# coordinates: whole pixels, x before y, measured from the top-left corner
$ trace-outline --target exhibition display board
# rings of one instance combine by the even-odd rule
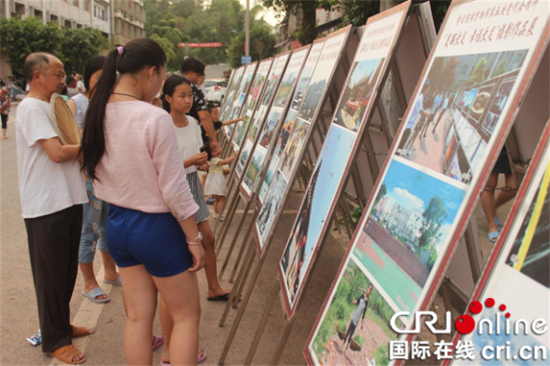
[[[222,107],[220,116],[222,120],[226,120],[229,115],[230,107],[233,103],[239,87],[246,67],[245,66],[241,66],[233,72],[233,76],[231,81],[228,86],[227,95],[225,99],[222,103]],[[228,136],[227,132],[225,136]]]
[[[233,99],[232,103],[227,105],[228,111],[228,115],[224,118],[227,120],[235,119],[241,116],[242,110],[251,85],[259,62],[255,62],[248,64],[245,68],[240,82]],[[234,133],[235,125],[231,125],[224,127],[229,140],[232,140]]]
[[[261,61],[255,74],[245,101],[241,115],[245,115],[245,121],[235,124],[235,132],[233,136],[232,142],[234,150],[239,150],[249,130],[250,123],[253,119],[255,115],[261,95],[264,90],[265,85],[267,85],[268,75],[272,67],[274,59],[270,58]]]
[[[291,106],[287,113],[273,157],[260,191],[259,195],[262,206],[258,217],[255,223],[257,253],[261,257],[267,244],[272,238],[272,231],[282,210],[290,192],[291,184],[296,177],[299,164],[304,158],[318,116],[329,85],[350,33],[349,27],[329,35],[326,39],[314,42],[313,46],[299,81]]]
[[[237,72],[238,69],[231,69],[231,71],[229,79],[227,85],[226,96],[220,100],[220,108],[219,106],[220,112],[220,117],[223,117],[225,110],[226,104],[224,103],[227,98],[232,91],[234,91],[235,87],[234,88],[235,82],[235,76]]]
[[[246,135],[244,135],[240,145],[242,150],[237,163],[235,172],[238,179],[240,179],[243,173],[248,166],[250,160],[256,158],[255,153],[257,140],[260,136],[265,124],[266,115],[269,110],[282,76],[285,70],[291,53],[287,52],[276,56],[271,69],[267,76],[268,80],[266,84],[266,89],[259,102],[250,128]]]
[[[470,304],[470,313],[476,324],[471,333],[464,335],[458,333],[453,342],[471,342],[474,347],[473,353],[477,364],[487,364],[495,362],[495,346],[508,346],[508,355],[499,355],[506,361],[517,364],[534,363],[545,363],[547,354],[550,349],[550,341],[547,331],[541,331],[540,324],[533,329],[530,325],[542,320],[548,322],[550,299],[550,148],[550,126],[547,126],[518,193],[515,202],[499,239],[488,261]],[[491,320],[492,335],[487,332],[481,322],[484,318]],[[454,360],[453,365],[464,363]]]
[[[390,62],[411,5],[410,1],[368,19],[350,71],[338,104],[333,116],[332,122],[297,216],[286,247],[279,262],[278,269],[286,305],[287,317],[292,317],[307,278],[318,251],[326,236],[336,204],[344,187],[358,148],[361,144],[364,133],[379,96],[380,86],[384,84]]]
[[[279,132],[282,120],[287,113],[289,106],[293,100],[296,83],[301,75],[302,67],[309,53],[310,45],[306,47],[293,52],[291,58],[279,85],[260,136],[256,141],[256,145],[244,178],[240,186],[242,192],[249,200],[253,192],[256,192],[258,184],[262,177],[264,162],[269,159],[278,159],[271,155],[273,144],[280,142],[275,137]]]
[[[351,301],[363,296],[369,307],[364,318],[368,330],[357,333],[370,345],[347,361],[351,365],[361,360],[374,360],[377,365],[387,363],[389,342],[401,338],[389,328],[390,316],[404,310],[411,315],[407,318],[400,318],[402,331],[412,328],[413,312],[426,309],[432,301],[480,194],[511,128],[521,103],[548,43],[548,4],[535,1],[506,1],[496,2],[455,0],[450,6],[436,42],[392,148],[392,153],[386,162],[334,283],[306,347],[305,354],[310,364],[326,364],[341,351],[336,341],[340,327],[349,323],[354,311]]]

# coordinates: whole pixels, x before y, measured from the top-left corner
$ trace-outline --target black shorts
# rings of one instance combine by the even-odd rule
[[[8,115],[6,114],[1,114],[1,117],[2,129],[7,129],[7,127]]]

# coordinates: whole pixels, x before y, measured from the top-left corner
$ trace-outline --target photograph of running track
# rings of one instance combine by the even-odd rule
[[[431,272],[441,252],[445,250],[452,226],[465,194],[465,191],[393,159],[385,177],[367,221],[360,231],[360,235],[353,253],[374,278],[400,308],[407,311],[412,311]]]

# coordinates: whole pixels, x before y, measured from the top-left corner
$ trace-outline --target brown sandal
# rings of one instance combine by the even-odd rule
[[[64,363],[69,364],[80,364],[86,361],[84,357],[80,360],[74,361],[72,360],[77,356],[81,355],[83,356],[81,352],[73,345],[68,345],[58,349],[53,352],[50,352],[49,355],[55,358]]]
[[[73,324],[72,328],[72,332],[71,337],[75,338],[80,337],[86,336],[90,335],[94,333],[94,330],[88,329],[89,328],[74,326]]]

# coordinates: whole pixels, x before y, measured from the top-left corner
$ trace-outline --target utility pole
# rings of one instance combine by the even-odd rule
[[[250,0],[246,0],[246,8],[245,27],[245,56],[250,56]]]

